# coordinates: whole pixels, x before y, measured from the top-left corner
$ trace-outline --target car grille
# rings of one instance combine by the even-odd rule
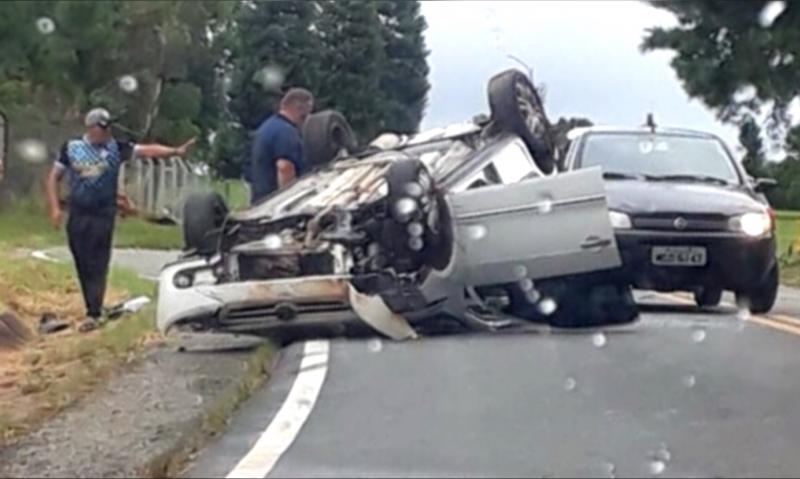
[[[634,215],[632,220],[634,228],[643,229],[669,231],[727,231],[729,219],[726,216],[717,214],[690,214],[660,213],[658,214]]]

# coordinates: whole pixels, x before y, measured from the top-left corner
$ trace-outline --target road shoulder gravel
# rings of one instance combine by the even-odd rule
[[[0,477],[165,477],[178,470],[206,440],[224,428],[230,415],[244,399],[264,381],[270,369],[274,350],[269,344],[257,339],[204,335],[194,335],[159,346],[146,353],[142,359],[111,380],[107,384],[17,442],[0,450]]]

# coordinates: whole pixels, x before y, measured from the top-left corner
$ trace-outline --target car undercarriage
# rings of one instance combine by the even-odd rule
[[[557,300],[539,293],[571,277],[617,267],[620,262],[606,208],[602,177],[599,169],[547,176],[542,141],[531,147],[532,125],[542,124],[529,119],[521,122],[522,131],[493,111],[494,120],[467,123],[408,137],[385,138],[354,154],[343,148],[325,148],[338,155],[282,190],[247,209],[230,213],[218,197],[205,195],[187,201],[184,227],[189,254],[182,260],[165,268],[160,282],[158,324],[163,331],[179,326],[202,330],[274,335],[291,329],[318,328],[343,335],[352,324],[364,325],[394,339],[406,339],[444,324],[457,324],[467,329],[495,330],[526,322],[553,323],[554,312],[541,306]],[[636,314],[627,312],[613,321],[629,322]],[[341,122],[340,117],[325,114],[326,121]]]

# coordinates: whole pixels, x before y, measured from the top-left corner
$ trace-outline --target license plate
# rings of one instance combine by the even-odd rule
[[[652,248],[652,264],[660,266],[683,266],[698,267],[705,266],[707,262],[707,252],[705,247],[657,247]]]

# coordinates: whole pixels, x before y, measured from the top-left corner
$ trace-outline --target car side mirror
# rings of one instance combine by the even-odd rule
[[[776,179],[770,178],[757,178],[754,183],[754,189],[758,192],[765,192],[779,185]]]

